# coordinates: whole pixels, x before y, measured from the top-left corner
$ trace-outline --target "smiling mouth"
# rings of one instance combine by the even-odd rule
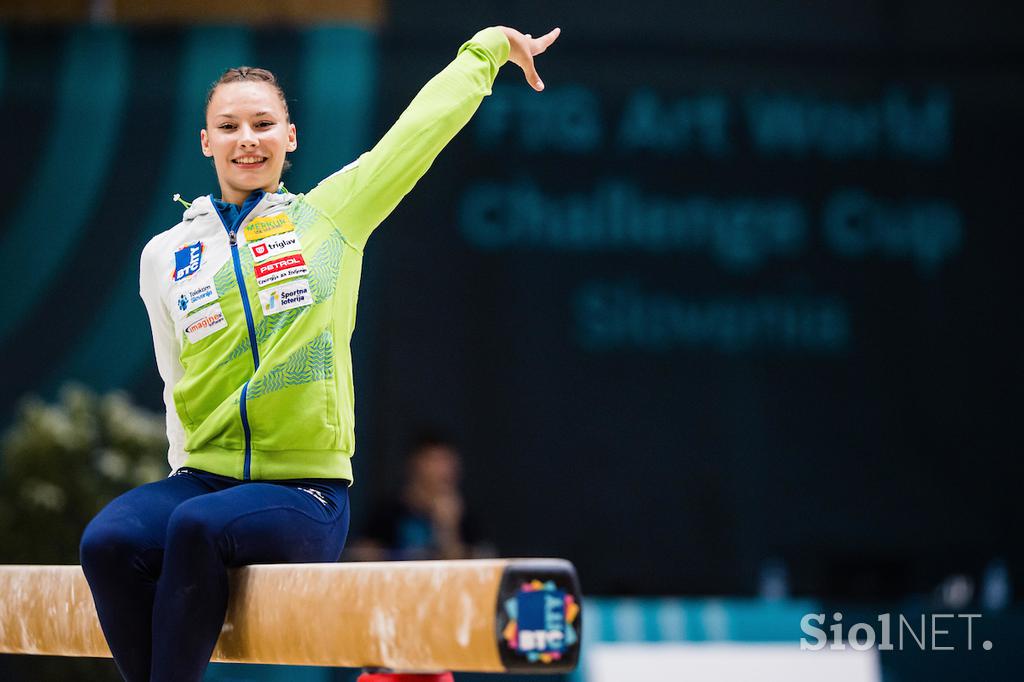
[[[243,157],[240,157],[236,159],[232,159],[230,163],[243,168],[257,168],[263,165],[267,158],[262,156],[247,156]]]

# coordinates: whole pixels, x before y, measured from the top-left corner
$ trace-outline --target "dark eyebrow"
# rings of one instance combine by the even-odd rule
[[[273,116],[273,112],[265,111],[261,111],[254,113],[252,117]],[[237,119],[236,115],[224,113],[215,114],[215,116],[223,118],[233,119]]]

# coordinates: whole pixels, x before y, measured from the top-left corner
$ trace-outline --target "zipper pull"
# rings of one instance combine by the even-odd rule
[[[236,233],[233,229],[228,232],[229,238],[229,243],[231,247],[236,247],[237,243]]]

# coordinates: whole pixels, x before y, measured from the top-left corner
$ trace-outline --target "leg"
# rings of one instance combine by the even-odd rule
[[[228,568],[260,563],[331,562],[338,560],[347,535],[349,516],[346,484],[318,486],[319,495],[308,492],[299,484],[252,482],[190,500],[176,508],[168,524],[163,570],[157,589],[153,612],[153,649],[151,682],[200,682],[224,623],[228,597]]]
[[[161,569],[167,522],[175,507],[185,500],[210,491],[196,478],[187,474],[178,475],[133,489],[114,499],[87,525],[80,544],[80,561],[92,593],[102,629],[122,677],[129,682],[146,682],[149,678],[151,650],[151,617],[156,585]]]

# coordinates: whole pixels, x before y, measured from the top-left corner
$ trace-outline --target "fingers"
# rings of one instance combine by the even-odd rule
[[[539,92],[544,89],[544,85],[537,72],[532,57],[532,55],[522,67],[527,80],[530,85],[535,91]]]
[[[519,64],[523,71],[527,81],[534,90],[540,93],[544,88],[544,84],[536,70],[533,57],[544,52],[560,35],[560,28],[556,28],[539,38],[533,38],[531,34],[519,34],[515,41],[518,46],[525,49],[518,50],[518,56],[510,57]]]
[[[558,37],[560,34],[560,28],[557,27],[539,38],[530,40],[532,54],[535,55],[543,53]],[[531,36],[527,35],[527,38],[532,38]]]

